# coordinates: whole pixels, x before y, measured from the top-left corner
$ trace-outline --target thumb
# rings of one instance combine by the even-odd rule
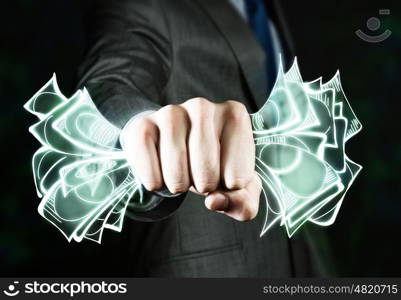
[[[250,181],[249,184],[242,189],[229,191],[219,190],[208,194],[205,200],[205,205],[208,209],[225,214],[228,216],[240,221],[245,221],[253,219],[257,215],[259,207],[259,202],[261,191],[261,181],[255,171],[253,180]]]

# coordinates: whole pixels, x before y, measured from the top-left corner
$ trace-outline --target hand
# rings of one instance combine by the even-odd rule
[[[126,153],[128,161],[134,166],[135,171],[145,188],[152,191],[158,190],[165,185],[172,194],[193,190],[206,196],[205,201],[206,208],[223,213],[235,219],[243,221],[253,219],[258,211],[261,188],[261,182],[255,171],[255,149],[250,118],[244,105],[235,101],[229,101],[219,104],[213,103],[203,98],[193,98],[180,105],[168,105],[155,112],[136,118],[125,127],[121,134],[123,149]]]

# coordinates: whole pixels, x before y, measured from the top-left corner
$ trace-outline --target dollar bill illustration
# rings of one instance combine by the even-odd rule
[[[281,63],[275,85],[264,106],[256,113],[250,115],[256,149],[256,171],[261,179],[263,187],[263,200],[266,204],[265,221],[260,236],[264,235],[276,223],[285,226],[289,238],[307,221],[323,226],[331,225],[335,220],[345,195],[362,167],[348,158],[345,152],[346,142],[361,130],[362,126],[349,104],[341,85],[339,72],[329,81],[323,84],[320,78],[311,82],[303,82],[296,60],[285,74]],[[23,107],[40,120],[28,129],[42,146],[33,154],[32,165],[34,179],[38,196],[42,199],[38,207],[39,214],[59,229],[68,241],[89,239],[100,243],[105,228],[121,232],[128,205],[138,209],[145,208],[149,205],[134,169],[128,162],[124,153],[118,146],[120,130],[105,119],[97,109],[86,89],[78,90],[71,98],[66,98],[59,89],[55,75]]]

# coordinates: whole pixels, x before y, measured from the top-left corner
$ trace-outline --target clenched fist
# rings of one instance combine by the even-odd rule
[[[255,148],[253,140],[250,118],[244,105],[235,101],[229,101],[219,104],[211,102],[203,98],[193,98],[180,105],[167,105],[159,110],[146,115],[139,116],[127,124],[121,134],[122,145],[128,160],[133,166],[137,175],[146,189],[154,191],[166,186],[172,194],[184,192],[190,190],[205,195],[205,204],[207,208],[220,212],[241,221],[249,220],[257,215],[261,188],[260,180],[255,171]]]

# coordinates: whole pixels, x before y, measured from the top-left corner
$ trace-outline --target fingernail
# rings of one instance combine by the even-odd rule
[[[228,199],[224,194],[220,193],[214,193],[216,194],[209,195],[205,200],[205,204],[208,209],[216,211],[224,211],[228,210],[228,207],[229,203]]]

